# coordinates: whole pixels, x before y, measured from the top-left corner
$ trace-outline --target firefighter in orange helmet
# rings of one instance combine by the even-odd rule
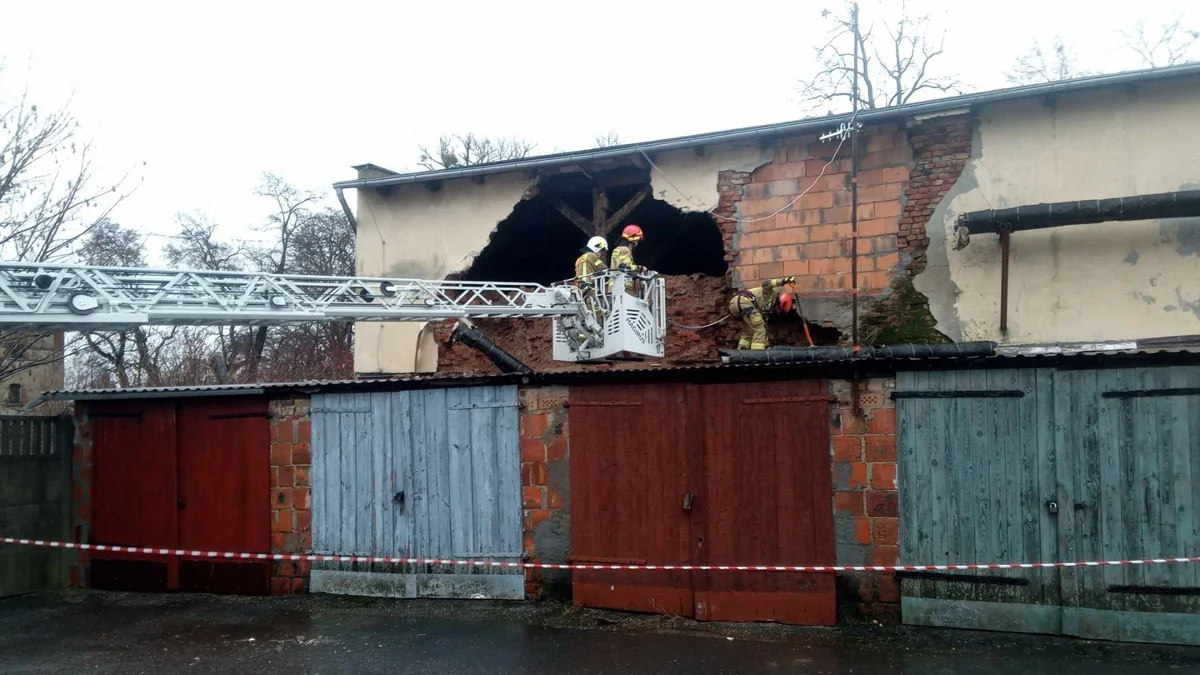
[[[612,270],[625,272],[629,274],[645,274],[645,268],[637,265],[634,260],[633,251],[643,238],[643,232],[638,225],[630,224],[623,229],[622,236],[617,245],[611,252],[610,261],[610,266]],[[626,292],[632,292],[634,287],[632,280],[626,282]]]
[[[750,289],[739,290],[729,301],[729,312],[731,316],[742,319],[745,324],[738,343],[738,349],[762,350],[767,348],[769,344],[766,327],[766,317],[773,314],[778,315],[786,314],[794,310],[800,312],[793,293],[778,290],[785,286],[795,284],[796,280],[794,276],[765,280],[760,286]]]

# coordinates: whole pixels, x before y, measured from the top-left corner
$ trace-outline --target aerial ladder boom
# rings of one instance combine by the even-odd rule
[[[555,360],[584,361],[626,354],[662,356],[665,327],[663,280],[649,276],[626,285],[626,275],[616,272],[596,281],[603,290],[595,300],[606,307],[602,324],[588,306],[580,289],[570,281],[546,286],[538,284],[297,275],[223,271],[154,269],[0,262],[0,331],[77,331],[118,330],[144,325],[271,325],[318,321],[434,321],[444,319],[553,318]],[[624,289],[633,285],[633,295]]]

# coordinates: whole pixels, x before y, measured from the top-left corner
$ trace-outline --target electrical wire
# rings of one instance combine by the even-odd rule
[[[730,318],[731,314],[726,314],[721,318],[711,323],[700,326],[687,326],[674,321],[668,317],[667,321],[673,325],[681,329],[691,331],[696,331],[709,328],[719,324]]]
[[[714,213],[715,208],[706,210],[708,214],[716,218],[727,221],[741,223],[753,223],[768,220],[789,209],[816,186],[827,170],[837,159],[840,150],[845,141],[849,136],[849,132],[842,135],[831,158],[822,168],[818,176],[814,178],[813,182],[786,205],[768,215],[752,219],[745,219],[726,216]],[[638,151],[654,170],[658,172],[673,189],[693,205],[702,207],[703,205],[694,198],[690,196],[673,183],[667,174],[659,167],[653,161],[642,148],[638,146]],[[853,117],[851,121],[851,127],[855,121]]]

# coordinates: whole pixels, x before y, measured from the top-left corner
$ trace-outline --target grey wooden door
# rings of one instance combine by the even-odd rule
[[[1073,370],[1059,369],[989,370],[899,374],[897,385],[901,558],[912,563],[999,563],[1110,560],[1194,555],[1200,544],[1196,513],[1200,500],[1200,416],[1200,366],[1166,368]],[[1178,565],[902,574],[903,620],[911,624],[1063,634],[1134,641],[1200,643],[1200,581],[1196,565]]]
[[[1200,546],[1197,510],[1200,505],[1200,367],[1060,371],[1055,374],[1055,414],[1056,446],[1064,449],[1058,489],[1060,550],[1064,560],[1122,560],[1196,556]],[[1063,633],[1095,639],[1200,644],[1200,564],[1167,564],[1063,569],[1062,573]]]
[[[356,394],[324,394],[313,396],[313,547],[315,553],[518,562],[522,556],[519,436],[516,386],[504,386]],[[313,567],[312,590],[319,592],[406,597],[471,597],[517,599],[524,598],[524,575],[521,569],[460,567],[436,565],[321,563]]]

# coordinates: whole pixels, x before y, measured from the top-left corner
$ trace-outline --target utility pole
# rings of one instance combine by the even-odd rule
[[[851,199],[851,209],[850,218],[852,231],[851,238],[851,283],[852,313],[851,340],[855,353],[859,349],[858,328],[858,297],[859,293],[858,272],[858,187],[857,179],[859,158],[858,153],[858,138],[861,125],[857,122],[859,85],[860,49],[861,35],[859,30],[858,5],[855,1],[851,6],[851,18],[852,36],[854,41],[852,87],[851,95],[852,111],[850,122],[841,124],[837,130],[821,135],[820,140],[824,141],[834,138],[840,138],[843,143],[848,134],[851,146],[851,177],[850,181]]]

